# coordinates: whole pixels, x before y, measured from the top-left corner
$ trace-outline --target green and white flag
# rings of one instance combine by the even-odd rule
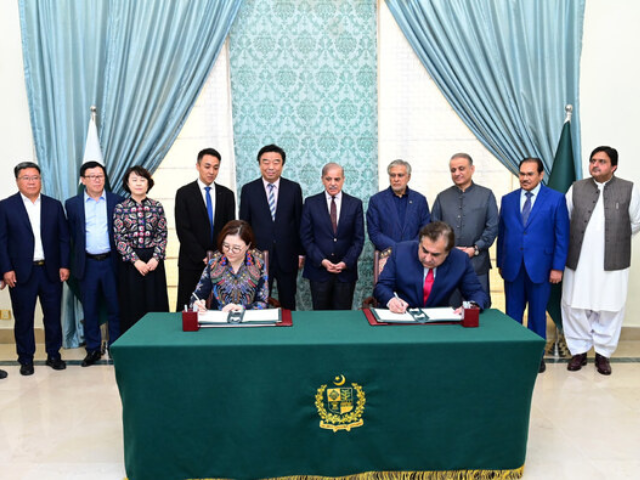
[[[571,132],[570,111],[568,108],[567,117],[564,124],[556,152],[552,169],[547,186],[565,194],[576,179],[576,174],[573,151]],[[562,331],[561,303],[562,291],[562,283],[551,285],[551,292],[547,307],[547,311],[553,320],[557,328]]]

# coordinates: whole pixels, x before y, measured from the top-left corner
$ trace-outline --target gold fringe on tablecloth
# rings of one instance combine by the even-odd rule
[[[506,480],[519,479],[523,476],[524,466],[517,469],[497,470],[463,470],[441,471],[391,472],[367,472],[358,474],[339,477],[311,476],[304,475],[296,476],[276,477],[262,480],[328,480],[332,479],[339,480]],[[186,479],[189,480],[230,480],[228,479],[221,479],[208,478],[204,479]]]

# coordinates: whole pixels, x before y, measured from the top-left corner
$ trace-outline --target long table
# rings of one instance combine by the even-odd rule
[[[525,464],[531,397],[545,341],[495,309],[482,313],[479,328],[466,329],[458,325],[369,326],[362,312],[293,312],[293,327],[201,329],[197,332],[182,332],[180,313],[148,314],[111,346],[123,408],[125,462],[129,480],[155,479],[220,478],[250,479],[295,476],[339,476],[384,472],[498,471],[502,478],[519,478]]]

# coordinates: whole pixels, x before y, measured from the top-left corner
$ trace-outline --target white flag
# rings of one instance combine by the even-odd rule
[[[89,161],[95,161],[103,165],[104,165],[103,157],[100,145],[97,128],[95,120],[95,110],[92,111],[89,124],[83,160],[83,164]]]

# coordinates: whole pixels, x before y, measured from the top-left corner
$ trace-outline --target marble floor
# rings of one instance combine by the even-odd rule
[[[121,405],[112,365],[106,359],[88,369],[79,367],[85,351],[79,349],[62,351],[69,367],[64,371],[55,371],[44,365],[43,346],[39,344],[34,376],[22,377],[15,361],[14,345],[0,345],[0,367],[9,373],[8,379],[0,380],[0,480],[80,480],[122,480],[126,476],[123,460]],[[579,372],[571,373],[566,370],[566,359],[548,357],[547,371],[538,376],[533,399],[527,456],[524,480],[597,480],[638,479],[640,469],[640,341],[621,342],[612,364],[613,374],[608,378],[595,371],[591,352],[589,364]]]

